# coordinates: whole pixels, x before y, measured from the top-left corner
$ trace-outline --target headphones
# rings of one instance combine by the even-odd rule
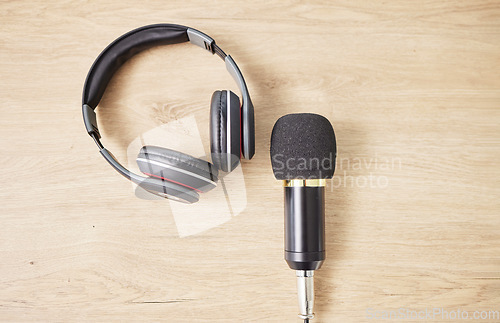
[[[114,169],[123,176],[151,193],[170,199],[187,203],[193,203],[199,201],[199,193],[206,192],[216,187],[219,171],[230,172],[238,166],[242,154],[245,159],[251,159],[255,152],[255,137],[254,110],[244,78],[234,60],[219,47],[211,37],[199,31],[189,27],[171,24],[156,24],[138,28],[123,35],[106,47],[96,59],[87,75],[83,91],[82,110],[85,127],[89,135],[93,138],[99,149],[101,154]],[[241,106],[238,96],[229,90],[215,91],[211,98],[210,115],[210,143],[212,163],[202,160],[181,152],[155,146],[145,146],[141,148],[136,160],[140,170],[146,177],[133,173],[119,163],[113,155],[101,144],[95,111],[112,76],[128,59],[140,52],[155,46],[181,43],[189,42],[217,55],[225,62],[226,68],[236,82],[242,95]]]

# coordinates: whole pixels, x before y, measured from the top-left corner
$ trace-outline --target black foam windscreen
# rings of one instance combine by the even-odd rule
[[[289,114],[282,117],[276,122],[272,130],[270,152],[273,171],[275,178],[279,180],[302,179],[323,179],[332,178],[335,170],[336,148],[336,143],[334,131],[330,122],[324,117],[320,115],[307,113],[301,113],[297,114]]]

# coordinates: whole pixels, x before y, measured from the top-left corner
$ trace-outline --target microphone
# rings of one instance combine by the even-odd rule
[[[300,318],[307,322],[314,317],[314,283],[313,279],[314,271],[319,269],[323,263],[326,255],[325,244],[325,193],[326,179],[332,178],[335,170],[336,148],[335,134],[331,123],[321,115],[306,113],[286,115],[277,120],[272,130],[270,152],[273,171],[275,178],[283,181],[284,191],[285,239],[285,259],[291,269],[296,270]]]

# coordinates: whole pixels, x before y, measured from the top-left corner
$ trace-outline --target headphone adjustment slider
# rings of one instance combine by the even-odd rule
[[[192,44],[196,45],[208,51],[213,54],[215,53],[214,44],[215,46],[215,40],[213,39],[209,36],[197,30],[192,28],[188,28],[187,32],[189,40]]]

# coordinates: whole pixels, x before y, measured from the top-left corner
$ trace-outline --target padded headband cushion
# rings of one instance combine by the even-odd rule
[[[218,170],[210,163],[183,153],[165,148],[154,146],[143,146],[140,151],[137,158],[137,163],[140,169],[144,174],[169,181],[199,192],[206,192],[216,187],[216,183],[218,179]]]
[[[123,35],[110,44],[99,56],[96,60],[88,73],[83,93],[82,104],[86,104],[95,109],[100,101],[109,82],[114,74],[129,58],[142,51],[158,45],[163,45],[180,43],[188,41],[187,27],[173,24],[158,24],[138,28]]]
[[[238,96],[232,92],[223,90],[214,92],[211,102],[210,123],[211,152],[214,165],[225,172],[230,172],[238,166],[241,156],[241,110]],[[228,98],[230,102],[228,103]]]

